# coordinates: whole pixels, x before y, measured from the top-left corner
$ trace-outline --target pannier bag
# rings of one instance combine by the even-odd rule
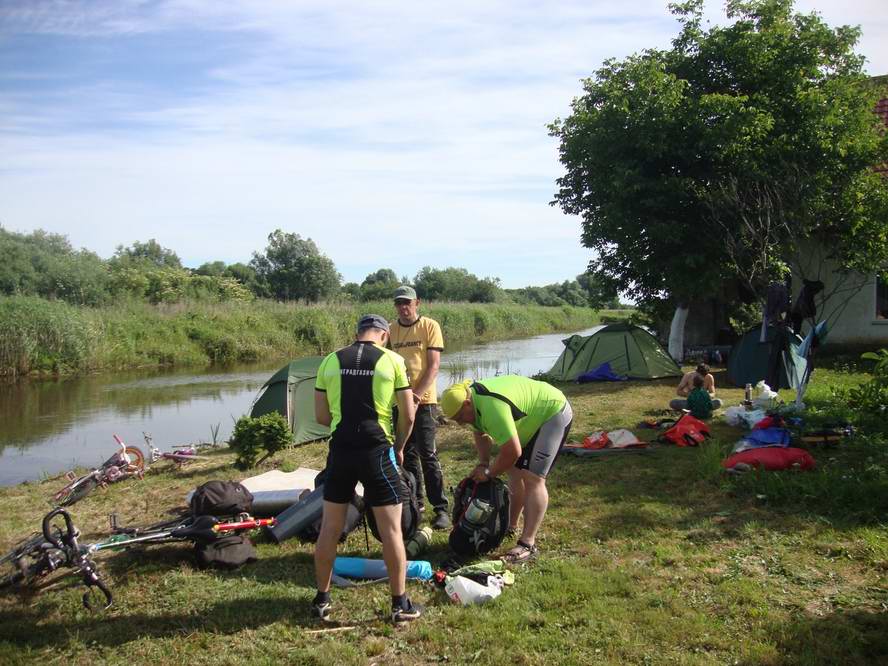
[[[453,527],[449,536],[449,548],[459,557],[466,558],[490,552],[500,545],[508,528],[509,514],[509,492],[505,483],[496,478],[478,484],[470,478],[465,478],[454,491]]]
[[[198,564],[201,568],[213,567],[224,569],[235,569],[247,563],[258,560],[256,550],[250,539],[243,535],[236,534],[220,537],[212,541],[195,543],[195,554]]]
[[[193,494],[190,501],[190,507],[193,516],[209,515],[218,517],[227,516],[232,516],[242,513],[249,513],[252,507],[253,496],[248,489],[238,482],[233,481],[211,480],[198,487]]]
[[[418,529],[421,519],[421,500],[417,495],[416,481],[414,475],[403,467],[398,467],[401,479],[401,487],[400,494],[403,499],[402,504],[401,522],[402,534],[405,544],[414,536]],[[372,509],[368,507],[366,518],[369,528],[375,538],[381,541],[377,524]]]
[[[657,440],[663,443],[672,444],[680,447],[695,446],[703,443],[710,435],[709,426],[704,422],[696,418],[689,414],[684,414],[676,423],[676,424],[664,432]]]

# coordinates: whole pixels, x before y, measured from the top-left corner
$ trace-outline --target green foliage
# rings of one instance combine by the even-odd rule
[[[302,239],[298,234],[286,233],[279,229],[268,235],[268,244],[264,254],[253,253],[253,258],[250,265],[255,269],[259,282],[264,285],[267,295],[278,300],[303,300],[307,302],[316,302],[335,295],[339,290],[341,278],[332,261],[320,252],[315,243],[310,239]]]
[[[144,243],[136,241],[130,247],[118,246],[112,263],[128,265],[149,265],[161,268],[182,269],[182,263],[175,252],[162,246],[153,238]]]
[[[847,403],[850,408],[858,411],[863,418],[870,422],[872,428],[879,428],[884,432],[888,432],[888,387],[888,349],[882,349],[875,352],[867,352],[860,355],[863,360],[873,361],[874,365],[871,379],[847,390]]]
[[[277,411],[254,418],[244,415],[236,423],[228,445],[236,452],[235,466],[242,470],[254,467],[261,457],[266,458],[281,450],[292,442],[292,436],[286,418]]]
[[[560,159],[565,168],[554,200],[566,213],[583,216],[582,244],[598,252],[591,271],[645,303],[671,296],[680,302],[716,294],[725,281],[741,279],[758,291],[790,265],[808,239],[829,248],[841,266],[868,273],[888,259],[888,183],[870,167],[888,161],[888,138],[872,108],[882,92],[868,83],[862,69],[863,58],[853,52],[860,31],[850,27],[829,28],[817,14],[794,14],[791,0],[754,0],[727,4],[732,24],[702,28],[703,0],[694,0],[673,6],[682,27],[670,50],[650,49],[620,61],[610,60],[584,83],[584,94],[573,102],[571,115],[550,125],[551,134],[560,140]]]
[[[360,285],[358,293],[359,300],[368,301],[378,300],[383,301],[392,299],[394,290],[400,285],[400,283],[394,271],[390,269],[384,268],[378,270],[374,273],[369,274]]]
[[[45,372],[60,373],[84,370],[87,366],[95,334],[88,321],[77,308],[58,301],[48,301],[34,297],[0,297],[0,375],[20,375]]]
[[[437,301],[458,301],[491,303],[496,301],[502,292],[498,278],[486,278],[480,279],[462,268],[451,267],[443,269],[437,269],[426,266],[421,269],[415,277],[414,284],[418,296],[422,299]]]
[[[99,257],[88,251],[74,251],[65,237],[39,230],[27,235],[8,232],[0,228],[0,294],[36,295],[53,299],[61,299],[73,304],[88,305],[99,305],[107,300],[108,269]]]

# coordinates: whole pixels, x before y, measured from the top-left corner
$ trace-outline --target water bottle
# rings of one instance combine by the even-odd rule
[[[476,525],[483,525],[492,511],[492,506],[487,502],[479,498],[475,498],[467,508],[465,514],[465,519],[470,523]]]
[[[752,386],[749,382],[745,385],[744,398],[744,403],[749,409],[752,404]]]
[[[485,586],[470,579],[462,576],[454,576],[445,584],[445,591],[450,598],[455,602],[465,605],[476,603],[484,603],[493,599],[500,595],[501,589],[495,586]]]
[[[429,545],[432,539],[432,531],[430,527],[424,526],[415,533],[413,537],[406,542],[405,547],[407,557],[412,559],[424,551]]]

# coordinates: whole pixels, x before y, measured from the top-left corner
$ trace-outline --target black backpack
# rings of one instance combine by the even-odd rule
[[[191,512],[193,516],[209,515],[218,517],[227,516],[232,516],[242,513],[249,513],[252,507],[253,496],[248,489],[238,482],[230,481],[213,480],[203,484],[194,491],[190,501]]]
[[[247,563],[258,560],[256,549],[248,536],[237,534],[232,535],[219,537],[211,541],[199,541],[195,543],[195,555],[198,565],[202,568],[213,567],[227,569],[235,569]]]
[[[500,545],[508,528],[510,495],[508,488],[504,482],[496,478],[478,484],[467,476],[454,491],[453,527],[449,536],[449,548],[460,558],[469,558],[492,551]]]
[[[405,543],[413,537],[419,528],[421,517],[421,501],[417,495],[416,481],[414,475],[403,467],[399,467],[401,483],[402,510],[401,523],[403,539]],[[378,529],[372,508],[368,507],[366,517],[370,530],[375,538],[381,541]]]

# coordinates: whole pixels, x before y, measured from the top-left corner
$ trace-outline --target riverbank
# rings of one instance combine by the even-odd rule
[[[159,367],[194,367],[326,353],[351,341],[357,316],[368,311],[394,317],[391,302],[311,305],[264,301],[224,304],[190,303],[152,306],[140,302],[102,308],[74,307],[62,302],[29,297],[4,297],[0,299],[0,376],[47,375],[69,375],[125,369]],[[596,311],[586,308],[529,306],[508,304],[431,303],[421,305],[420,313],[440,321],[447,344],[503,339],[586,328],[598,324],[603,317],[618,318],[628,316],[628,311]]]
[[[390,600],[385,584],[334,590],[335,618],[345,629],[324,632],[309,615],[308,605],[314,593],[311,545],[291,540],[279,545],[257,538],[259,561],[232,573],[196,569],[189,546],[173,545],[101,555],[100,569],[116,596],[110,611],[90,613],[81,608],[79,583],[55,585],[31,597],[0,595],[0,663],[217,663],[408,664],[422,663],[539,664],[875,664],[888,658],[886,603],[888,540],[883,524],[888,506],[888,462],[884,440],[864,432],[834,448],[811,450],[819,465],[814,472],[725,477],[718,464],[741,432],[716,418],[713,438],[700,448],[660,447],[645,453],[596,458],[560,457],[549,480],[550,506],[540,534],[538,562],[516,570],[516,584],[488,605],[466,608],[450,603],[441,591],[412,581],[409,594],[427,609],[422,620],[394,631],[384,618]],[[71,509],[86,544],[106,532],[108,512],[117,511],[122,525],[162,519],[198,484],[212,478],[238,478],[228,449],[179,471],[163,463],[139,480],[128,480],[97,491]],[[657,433],[635,428],[639,421],[656,415],[674,390],[674,380],[562,386],[574,408],[573,440],[595,429],[628,427],[647,440]],[[0,551],[34,530],[47,507],[46,498],[64,482],[59,479],[1,489]],[[475,464],[467,429],[448,425],[439,430],[439,449],[447,484],[454,485]],[[813,414],[836,408],[833,388],[855,386],[869,377],[863,373],[817,369],[806,399]],[[282,452],[246,476],[276,468],[323,467],[327,446],[315,443]],[[358,530],[340,548],[340,555],[381,558],[379,544]],[[446,550],[447,534],[436,532],[427,559],[439,562]],[[742,400],[743,389],[718,388],[729,406]],[[717,385],[725,387],[724,370],[717,370]]]

